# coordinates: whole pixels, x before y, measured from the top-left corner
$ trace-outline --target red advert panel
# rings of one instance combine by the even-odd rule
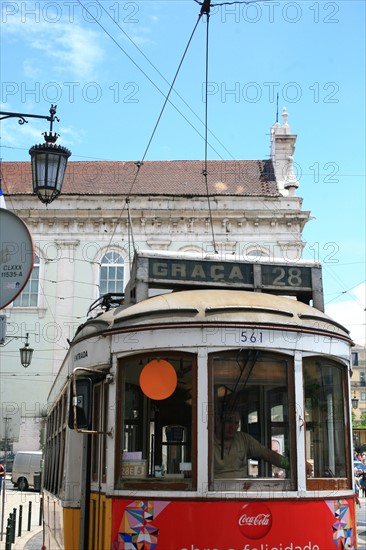
[[[332,499],[321,501],[235,501],[208,501],[126,500],[117,500],[113,501],[112,528],[112,549],[117,550],[315,550],[356,550],[355,512],[353,499]]]

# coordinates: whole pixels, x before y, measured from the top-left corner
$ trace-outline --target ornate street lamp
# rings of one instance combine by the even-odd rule
[[[23,347],[19,349],[20,355],[20,360],[23,367],[26,368],[31,364],[34,349],[30,347],[29,340],[28,342],[29,337],[29,333],[26,333],[26,340]],[[25,337],[19,336],[6,336],[6,320],[5,316],[0,316],[0,323],[1,333],[0,346],[3,347],[15,339],[22,339]]]
[[[32,357],[34,350],[35,349],[30,348],[29,345],[28,339],[29,335],[30,334],[26,333],[26,341],[24,345],[24,347],[20,348],[19,353],[20,351],[20,357],[21,363],[24,368],[27,368],[31,363]]]
[[[59,122],[59,118],[55,116],[57,108],[57,105],[51,105],[50,111],[50,116],[6,112],[0,111],[1,120],[9,118],[18,118],[18,124],[28,123],[27,118],[32,118],[45,119],[50,122],[50,131],[42,134],[44,137],[44,143],[31,147],[29,153],[31,156],[33,190],[40,200],[47,205],[53,201],[61,192],[65,172],[68,159],[72,154],[67,148],[57,145],[56,142],[59,136],[57,133],[53,133],[53,125],[54,121]]]
[[[352,407],[353,409],[357,409],[358,407],[359,399],[357,397],[355,392],[354,391],[354,395],[351,401],[352,403]]]

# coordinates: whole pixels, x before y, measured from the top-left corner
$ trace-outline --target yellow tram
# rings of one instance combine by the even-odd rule
[[[105,311],[100,310],[78,329],[49,395],[44,486],[44,549],[197,550],[306,550],[357,549],[353,485],[349,381],[351,340],[347,330],[324,314],[320,266],[314,263],[248,262],[170,252],[137,252],[123,303],[109,295],[101,301]]]

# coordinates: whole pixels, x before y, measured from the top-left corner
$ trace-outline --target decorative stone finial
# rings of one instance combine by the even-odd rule
[[[291,155],[287,156],[286,175],[285,177],[284,188],[288,190],[290,196],[294,196],[295,192],[295,190],[299,187],[299,183],[296,176],[294,172],[293,159]]]
[[[283,125],[284,127],[288,127],[288,113],[286,109],[286,107],[283,107],[282,115],[283,119]]]

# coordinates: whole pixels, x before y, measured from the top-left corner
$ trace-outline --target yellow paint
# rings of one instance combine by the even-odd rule
[[[80,529],[81,515],[80,508],[62,508],[61,501],[52,495],[46,494],[44,501],[44,516],[45,542],[47,550],[78,550],[80,547]],[[112,500],[103,495],[98,495],[98,493],[91,493],[90,500],[89,535],[88,550],[109,550],[111,545],[112,511]]]
[[[65,550],[71,550],[78,549],[80,544],[80,508],[64,508],[63,512],[64,520],[64,546]]]
[[[80,508],[62,508],[62,500],[44,490],[43,499],[44,538],[46,550],[75,550],[79,549],[80,543]]]
[[[89,541],[88,550],[94,550],[96,547],[99,550],[109,550],[111,545],[112,506],[112,501],[104,495],[100,495],[97,493],[91,493],[90,502]]]

